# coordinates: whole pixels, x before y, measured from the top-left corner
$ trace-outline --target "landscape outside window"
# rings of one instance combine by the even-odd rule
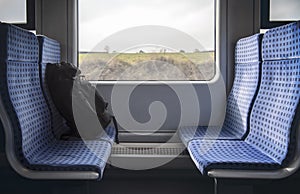
[[[139,0],[79,0],[79,67],[87,80],[199,80],[203,81],[210,80],[215,76],[215,27],[214,22],[215,18],[214,6],[214,0],[188,0],[184,1],[164,0],[143,1]]]

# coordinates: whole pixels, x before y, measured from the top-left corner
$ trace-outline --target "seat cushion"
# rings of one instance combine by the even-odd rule
[[[188,145],[188,150],[192,159],[202,174],[206,174],[211,169],[254,169],[258,170],[265,169],[276,169],[280,167],[280,164],[250,144],[246,143],[245,141],[219,140],[192,140]]]
[[[111,148],[111,144],[107,142],[103,141],[63,141],[57,140],[49,146],[43,150],[42,150],[31,159],[32,169],[51,171],[60,171],[62,170],[66,171],[70,170],[71,171],[75,170],[84,171],[95,171],[100,174],[99,178],[101,178],[107,161],[110,155]]]
[[[106,133],[102,135],[104,136],[101,137],[101,140],[105,140],[112,143],[114,142],[116,134],[116,129],[114,127],[110,126],[108,126],[105,130]]]
[[[187,146],[189,142],[190,141],[194,139],[212,139],[210,140],[219,139],[224,139],[222,140],[231,139],[239,139],[239,137],[235,136],[236,135],[227,130],[222,130],[222,128],[220,127],[214,127],[200,126],[196,128],[194,127],[184,127],[179,130],[179,135],[184,145]]]

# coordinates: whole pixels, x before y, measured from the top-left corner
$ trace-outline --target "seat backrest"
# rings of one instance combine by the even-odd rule
[[[56,138],[60,138],[63,134],[67,133],[71,130],[70,129],[66,124],[65,120],[58,111],[53,102],[47,85],[45,72],[46,74],[46,68],[47,64],[50,65],[56,63],[60,63],[61,59],[60,49],[60,45],[57,41],[41,35],[37,36],[39,43],[39,60],[40,76],[42,85],[42,89],[46,100],[49,106],[51,117],[52,129]]]
[[[38,41],[35,35],[30,32],[9,24],[0,23],[0,93],[5,109],[7,112],[13,128],[15,151],[18,158],[25,166],[29,166],[30,160],[32,160],[35,154],[40,152],[54,140],[54,137],[51,131],[50,113],[42,92],[39,78],[38,57]]]
[[[253,107],[250,118],[250,132],[245,141],[255,146],[264,153],[280,163],[286,158],[291,142],[291,134],[293,127],[293,121],[295,117],[295,113],[298,112],[298,108],[300,93],[300,23],[296,22],[283,26],[271,29],[264,34],[262,44],[262,71],[260,87],[255,101]]]
[[[259,75],[261,56],[260,51],[262,34],[257,34],[252,36],[240,39],[236,44],[235,55],[235,76],[232,88],[227,101],[226,117],[223,126],[223,130],[230,132],[235,136],[241,139],[248,130],[248,121],[249,113],[253,103],[254,98],[257,92],[259,80]]]

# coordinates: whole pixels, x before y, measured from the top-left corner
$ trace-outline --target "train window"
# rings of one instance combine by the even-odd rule
[[[1,0],[0,3],[0,21],[8,23],[11,23],[25,29],[34,31],[35,33],[35,0]]]
[[[26,0],[1,0],[0,5],[0,21],[10,23],[26,23]]]
[[[295,21],[300,20],[300,15],[299,11],[300,7],[300,1],[298,0],[288,0],[284,1],[280,0],[261,0],[261,28],[264,29],[274,28],[275,27],[284,25],[293,21]]]
[[[79,0],[79,67],[88,80],[166,80],[171,81],[186,80],[207,81],[213,79],[216,71],[215,58],[215,1],[209,0],[188,0],[184,1],[176,0],[156,0],[152,1],[130,0]]]
[[[300,1],[298,0],[284,0],[286,1],[278,0],[270,0],[270,20],[273,21],[288,21],[299,20],[300,18],[300,11],[299,13],[300,7]]]

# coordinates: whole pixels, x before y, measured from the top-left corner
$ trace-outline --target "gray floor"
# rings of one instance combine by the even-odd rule
[[[213,179],[201,176],[198,172],[187,170],[162,170],[133,171],[118,169],[114,169],[108,168],[105,173],[103,180],[99,182],[95,181],[44,181],[30,180],[23,178],[18,175],[8,166],[4,166],[2,161],[0,169],[0,193],[19,194],[73,194],[153,194],[151,193],[160,194],[214,194],[214,181]],[[253,189],[255,194],[266,194],[270,193],[275,194],[300,194],[300,175],[298,173],[293,176],[283,180],[263,181],[254,181],[255,185]],[[238,184],[240,183],[232,180],[232,184]]]

